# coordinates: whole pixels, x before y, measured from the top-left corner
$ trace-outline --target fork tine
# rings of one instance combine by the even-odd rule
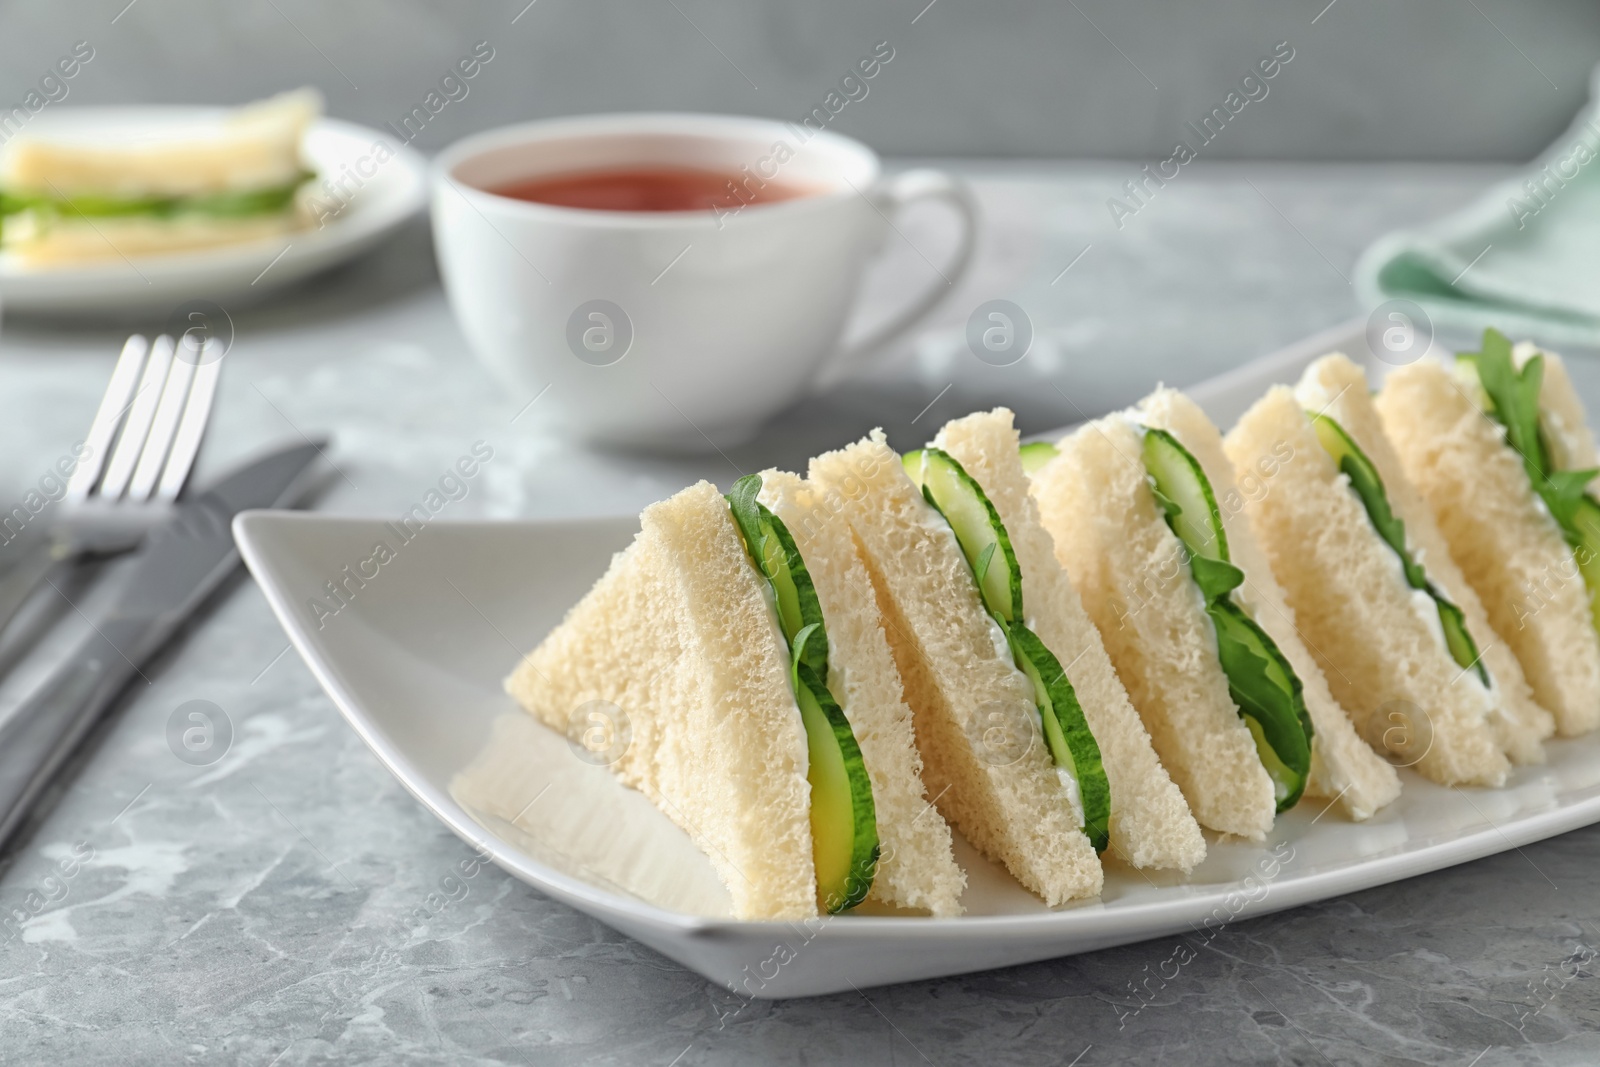
[[[208,422],[222,361],[217,340],[207,340],[195,369],[187,403],[173,440],[169,457],[156,492],[156,500],[169,503],[178,496],[191,470]]]
[[[84,441],[85,452],[67,487],[65,499],[70,502],[81,502],[89,493],[104,467],[113,437],[127,410],[149,347],[148,341],[141,334],[130,335],[125,343]]]
[[[101,496],[112,501],[120,498],[128,483],[141,452],[160,399],[174,352],[174,345],[171,336],[161,334],[151,346],[148,360],[116,445],[110,457],[100,492]]]
[[[127,491],[127,500],[139,503],[146,501],[154,490],[187,400],[195,368],[187,359],[175,358],[171,363],[157,408]]]

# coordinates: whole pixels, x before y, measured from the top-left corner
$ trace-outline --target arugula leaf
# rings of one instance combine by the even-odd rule
[[[807,647],[812,638],[818,636],[822,630],[821,623],[810,623],[799,630],[791,639],[792,668],[796,669],[802,664],[806,663],[806,657]]]
[[[1313,726],[1304,703],[1302,684],[1280,648],[1231,596],[1243,583],[1245,574],[1231,562],[1214,494],[1201,465],[1170,432],[1147,428],[1144,453],[1151,492],[1182,547],[1193,580],[1201,593],[1216,636],[1218,659],[1229,685],[1229,693],[1252,735],[1259,756],[1274,785],[1277,811],[1281,812],[1299,802],[1310,774]],[[1211,513],[1186,522],[1176,496],[1204,505]]]
[[[1339,458],[1339,470],[1349,478],[1353,489],[1364,506],[1371,523],[1380,537],[1399,557],[1407,582],[1412,588],[1423,589],[1427,583],[1425,571],[1414,559],[1408,549],[1404,521],[1395,514],[1376,470],[1364,454],[1359,454],[1352,439],[1347,439],[1346,447],[1354,450]],[[1320,414],[1317,418],[1333,423],[1330,416]]]
[[[1588,487],[1600,469],[1556,470],[1540,425],[1540,399],[1544,368],[1544,354],[1535,354],[1525,362],[1520,371],[1515,367],[1510,340],[1492,328],[1485,330],[1479,353],[1458,353],[1458,360],[1472,366],[1489,401],[1488,416],[1505,428],[1505,443],[1519,453],[1533,489],[1539,495],[1572,550],[1588,589],[1594,626],[1600,630],[1600,558],[1596,559],[1600,542],[1596,503],[1588,494]]]
[[[1183,511],[1182,507],[1175,501],[1169,497],[1155,484],[1150,484],[1151,492],[1157,504],[1163,512],[1165,517],[1169,522],[1179,517]]]
[[[1518,452],[1531,483],[1561,527],[1570,544],[1579,544],[1575,521],[1578,506],[1587,493],[1588,484],[1600,470],[1555,470],[1540,425],[1540,394],[1542,389],[1544,356],[1538,353],[1526,361],[1520,371],[1515,368],[1510,340],[1492,328],[1485,331],[1481,352],[1463,353],[1458,357],[1472,363],[1490,403],[1489,415],[1505,429],[1505,442]]]
[[[1192,577],[1208,602],[1224,597],[1243,584],[1244,576],[1243,571],[1228,562],[1191,554],[1189,560]]]
[[[766,534],[762,527],[760,508],[757,497],[762,485],[762,478],[758,473],[741,477],[726,496],[731,512],[748,552],[761,568],[764,575],[770,579],[765,550]]]
[[[1596,469],[1580,470],[1550,471],[1545,476],[1546,492],[1541,494],[1570,544],[1577,545],[1576,518],[1579,507],[1587,494],[1587,487],[1597,473]]]
[[[1308,776],[1314,730],[1304,702],[1302,684],[1270,637],[1233,601],[1225,597],[1212,600],[1206,605],[1218,637],[1218,651],[1233,701],[1276,759],[1262,761],[1273,781],[1278,812],[1293,806],[1302,796]]]
[[[988,543],[981,552],[974,567],[976,581],[981,585],[992,561],[996,550],[999,546],[997,541]]]
[[[1485,332],[1480,353],[1471,354],[1481,383],[1490,400],[1491,414],[1506,430],[1506,441],[1522,458],[1531,479],[1537,487],[1549,469],[1549,463],[1539,427],[1539,401],[1543,376],[1543,354],[1535,355],[1519,371],[1515,368],[1510,339],[1490,327]]]
[[[1475,670],[1484,687],[1492,683],[1474,640],[1467,629],[1464,615],[1454,603],[1428,579],[1424,568],[1408,549],[1404,521],[1394,513],[1377,468],[1341,424],[1325,413],[1308,413],[1319,441],[1349,480],[1350,488],[1362,505],[1374,529],[1395,554],[1402,568],[1403,576],[1409,587],[1426,593],[1434,602],[1447,650],[1458,667]]]

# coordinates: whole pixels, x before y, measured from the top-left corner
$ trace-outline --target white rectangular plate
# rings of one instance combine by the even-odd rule
[[[965,917],[949,921],[909,915],[850,915],[800,924],[738,922],[728,917],[727,898],[707,862],[676,826],[602,768],[577,757],[564,738],[526,719],[502,691],[501,678],[575,603],[637,530],[636,518],[552,522],[435,524],[408,544],[382,521],[279,512],[240,515],[235,528],[244,556],[291,639],[348,722],[406,788],[453,830],[518,878],[738,992],[770,998],[812,995],[1011,965],[1127,943],[1297,906],[1482,857],[1600,820],[1600,740],[1549,743],[1547,765],[1519,769],[1503,790],[1444,789],[1406,770],[1402,798],[1364,825],[1309,801],[1281,817],[1265,845],[1213,841],[1206,862],[1186,877],[1109,865],[1102,897],[1052,911],[958,840],[958,859],[969,872]],[[1327,333],[1190,391],[1225,426],[1271,383],[1292,381],[1312,358],[1338,347],[1357,359],[1366,351],[1358,330]],[[310,603],[357,569],[372,576],[331,617]],[[386,563],[369,563],[380,541],[394,553]]]

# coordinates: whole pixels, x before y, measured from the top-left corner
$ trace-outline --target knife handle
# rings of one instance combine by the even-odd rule
[[[137,647],[150,629],[146,621],[112,617],[102,623],[22,706],[0,724],[0,849],[21,826],[29,810],[63,764],[137,670],[133,662],[143,650]]]
[[[16,557],[0,574],[0,631],[4,629],[29,599],[33,592],[53,573],[58,570],[68,554],[68,546],[54,537],[41,537],[17,548]]]

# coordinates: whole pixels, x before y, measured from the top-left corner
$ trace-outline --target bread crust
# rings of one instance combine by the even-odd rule
[[[1018,454],[1019,439],[1010,410],[1001,408],[946,423],[933,442],[951,454],[984,489],[1007,531],[1021,571],[1025,622],[1062,664],[1099,746],[1111,794],[1110,849],[1113,855],[1136,867],[1191,869],[1205,857],[1205,840],[1182,795],[1158,759],[1147,732],[1115,672],[1106,650],[1076,591],[1057,558],[1055,542],[1044,527]]]
[[[1239,601],[1276,644],[1301,681],[1306,708],[1313,725],[1312,767],[1306,793],[1312,797],[1336,798],[1350,818],[1363,821],[1394,800],[1401,791],[1398,773],[1359,737],[1344,708],[1337,703],[1319,666],[1307,647],[1263,549],[1256,540],[1243,509],[1245,499],[1217,428],[1193,400],[1172,389],[1158,389],[1138,405],[1145,424],[1171,431],[1202,466],[1218,500],[1232,560],[1245,574],[1245,581],[1236,594]],[[1242,474],[1253,493],[1270,490],[1277,457],[1267,457]]]
[[[1475,592],[1495,633],[1514,651],[1537,702],[1554,714],[1556,729],[1563,736],[1575,736],[1600,726],[1600,643],[1589,613],[1588,591],[1570,548],[1534,491],[1519,457],[1505,444],[1503,428],[1483,414],[1442,365],[1421,362],[1393,371],[1375,403],[1404,470],[1431,508],[1456,563]],[[1560,467],[1594,465],[1594,446],[1579,403],[1560,358],[1548,354],[1540,400],[1544,427]],[[1528,346],[1517,347],[1519,364],[1533,353]]]
[[[1058,557],[1099,631],[1116,671],[1149,732],[1155,751],[1201,825],[1225,833],[1260,841],[1272,827],[1276,806],[1273,785],[1256,752],[1254,741],[1232,698],[1219,661],[1214,630],[1189,571],[1184,550],[1157,507],[1141,457],[1141,433],[1126,413],[1095,420],[1060,442],[1060,455],[1034,476],[1033,490]]]
[[[1396,553],[1375,533],[1365,509],[1317,437],[1301,400],[1289,387],[1276,386],[1251,408],[1224,440],[1235,470],[1253,468],[1264,456],[1283,455],[1269,491],[1245,503],[1251,527],[1268,556],[1306,644],[1321,667],[1334,697],[1348,711],[1365,741],[1442,784],[1502,785],[1510,768],[1488,722],[1492,701],[1478,681],[1454,663],[1426,616],[1433,602],[1407,585]]]
[[[971,572],[947,524],[922,498],[879,430],[857,444],[813,458],[809,474],[823,491],[815,521],[848,521],[866,564],[913,715],[917,744],[923,758],[925,784],[939,811],[978,850],[1004,864],[1018,881],[1052,905],[1099,894],[1104,879],[1099,859],[1080,827],[1079,819],[1046,751],[1029,681],[1015,666],[1004,641],[983,610]],[[982,747],[992,718],[1018,733],[1017,746]]]
[[[817,914],[817,887],[812,855],[807,751],[801,717],[790,686],[786,651],[754,568],[736,532],[725,500],[711,484],[702,482],[644,510],[641,533],[557,628],[521,662],[506,681],[507,691],[537,719],[570,736],[585,726],[580,712],[598,699],[622,709],[631,729],[631,742],[611,768],[623,782],[643,792],[705,851],[730,892],[736,916],[747,919],[798,918]]]
[[[953,858],[951,830],[924,792],[921,757],[916,747],[912,719],[867,572],[846,522],[813,522],[821,493],[809,480],[784,471],[764,470],[761,498],[793,535],[816,591],[829,636],[829,689],[850,722],[872,785],[881,853],[868,899],[892,906],[925,910],[938,917],[960,916],[966,877]]]

